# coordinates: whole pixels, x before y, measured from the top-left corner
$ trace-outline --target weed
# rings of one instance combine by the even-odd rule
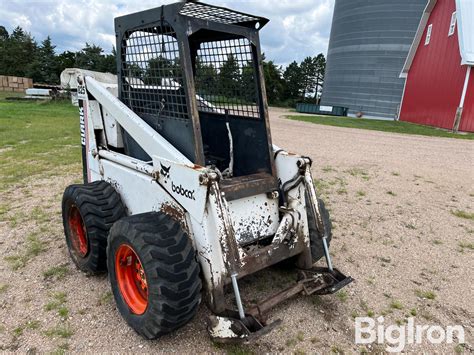
[[[396,172],[395,172],[390,173],[394,176],[400,176],[400,173]]]
[[[461,249],[465,249],[474,250],[474,243],[462,242],[461,243],[460,241],[459,246]]]
[[[457,217],[465,219],[474,220],[474,213],[470,213],[462,210],[457,210],[455,211],[451,211],[452,214]]]
[[[322,301],[319,295],[313,295],[311,298],[311,300],[314,306],[318,307],[319,306],[322,304]]]
[[[347,189],[345,188],[340,188],[335,192],[340,195],[347,194]]]
[[[42,223],[50,221],[50,214],[47,214],[41,207],[37,206],[35,206],[31,212],[30,216],[37,222],[40,223]]]
[[[350,174],[350,175],[355,177],[359,176],[363,178],[368,176],[369,175],[368,172],[362,169],[355,167],[350,169],[345,171],[345,172]]]
[[[374,285],[375,283],[375,277],[370,277],[365,281],[370,285]]]
[[[335,169],[328,165],[326,167],[325,165],[322,169],[322,171],[326,173],[335,171]]]
[[[32,320],[34,321],[29,321],[16,327],[13,331],[14,336],[17,337],[22,335],[25,329],[32,329],[30,330],[38,329],[40,325],[40,322],[36,320]]]
[[[417,310],[414,308],[410,310],[410,315],[413,316],[417,316]]]
[[[326,182],[322,180],[316,180],[315,178],[314,183],[314,185],[317,191],[321,194],[325,192],[329,187],[329,184]]]
[[[311,343],[314,344],[318,342],[318,338],[314,337],[313,336],[310,340]]]
[[[46,311],[57,310],[59,315],[64,318],[66,318],[69,312],[67,308],[63,305],[66,303],[66,297],[67,299],[66,293],[62,292],[60,292],[52,294],[52,300],[45,305],[45,309]]]
[[[297,344],[297,340],[293,338],[289,338],[291,339],[287,339],[287,341],[285,343],[286,346],[289,347],[293,347]]]
[[[67,343],[62,343],[64,344],[60,344],[56,350],[51,354],[54,355],[62,355],[66,354],[67,350],[69,350],[69,344]]]
[[[390,190],[386,192],[387,194],[393,196],[397,196],[396,193]]]
[[[30,234],[27,238],[26,245],[26,249],[21,254],[6,256],[5,259],[10,265],[13,270],[17,270],[23,267],[27,264],[29,260],[36,256],[40,253],[46,250],[44,243],[40,240],[36,234]]]
[[[400,301],[396,300],[392,300],[391,304],[390,302],[390,306],[393,310],[394,309],[400,310],[403,309],[403,305]]]
[[[43,272],[43,276],[46,278],[55,278],[59,280],[63,279],[69,272],[68,268],[65,266],[54,266]]]
[[[436,298],[436,294],[432,291],[428,291],[416,290],[415,293],[416,296],[420,298],[426,299],[433,300]]]
[[[59,308],[58,311],[59,316],[65,319],[68,317],[69,313],[69,312],[68,308],[67,308],[63,306]]]
[[[4,215],[8,212],[9,208],[9,206],[7,205],[2,205],[4,204],[0,205],[0,221],[3,221],[4,219],[3,215]]]
[[[344,353],[344,351],[340,348],[339,347],[334,345],[334,346],[331,347],[331,353],[343,355]]]
[[[19,326],[14,329],[13,328],[13,333],[15,337],[21,336],[22,335],[24,331],[24,327],[22,326],[23,325]]]
[[[406,223],[404,224],[407,229],[410,229],[415,230],[416,228],[416,226],[412,223]]]
[[[58,326],[51,328],[44,332],[45,335],[52,338],[58,337],[61,338],[70,338],[73,334],[73,332],[71,328],[67,325],[58,325]]]
[[[340,291],[336,293],[336,295],[339,299],[341,302],[345,302],[348,298],[348,293],[344,290],[340,290]]]
[[[302,342],[304,339],[304,333],[302,331],[298,331],[296,337],[298,341]]]
[[[359,315],[357,311],[355,310],[354,309],[351,313],[351,317],[354,319],[358,317]]]
[[[359,190],[356,192],[357,196],[362,197],[366,196],[366,192],[362,190]]]
[[[4,293],[8,290],[9,286],[10,285],[4,284],[0,284],[0,294]]]
[[[103,305],[110,304],[112,300],[113,296],[112,292],[110,291],[106,291],[100,296],[99,301],[98,300],[99,305]]]
[[[434,239],[433,241],[432,239],[432,243],[435,245],[440,245],[444,243],[442,241],[438,239]]]

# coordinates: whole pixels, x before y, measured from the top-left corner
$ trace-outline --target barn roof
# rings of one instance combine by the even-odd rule
[[[461,58],[461,65],[469,65],[474,66],[474,1],[470,0],[456,0],[456,12],[458,36]],[[422,38],[430,16],[438,0],[429,0],[423,14],[417,31],[409,52],[400,77],[406,77],[414,59],[417,50]]]

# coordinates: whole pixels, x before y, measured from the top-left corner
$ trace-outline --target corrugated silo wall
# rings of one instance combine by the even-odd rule
[[[349,114],[354,114],[360,111],[366,116],[372,117],[395,118],[397,114],[404,86],[404,79],[398,78],[400,74],[426,4],[428,0],[335,0],[335,6],[327,59],[327,65],[321,103],[323,105],[342,106],[350,108]]]

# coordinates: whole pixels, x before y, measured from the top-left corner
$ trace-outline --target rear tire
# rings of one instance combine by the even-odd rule
[[[71,185],[66,188],[63,195],[62,208],[63,223],[67,246],[71,257],[73,261],[80,270],[90,273],[98,273],[106,270],[106,249],[108,232],[114,223],[125,215],[125,209],[121,201],[120,196],[110,184],[104,181],[98,181],[86,184]]]
[[[182,326],[192,319],[196,313],[201,299],[201,285],[199,264],[196,260],[196,254],[190,239],[179,223],[165,214],[157,212],[152,212],[126,217],[115,223],[110,231],[107,250],[109,277],[117,307],[122,316],[131,327],[138,333],[148,339],[153,339],[170,332]]]
[[[316,217],[313,213],[312,208],[307,208],[307,213],[310,241],[312,260],[314,264],[324,256],[324,249],[322,241],[324,234],[320,233],[317,228],[316,221]],[[322,217],[323,225],[328,237],[327,239],[328,249],[332,238],[332,223],[330,218],[329,211],[326,209],[324,201],[318,198],[319,208]],[[308,206],[309,200],[308,195],[306,197],[306,202]]]

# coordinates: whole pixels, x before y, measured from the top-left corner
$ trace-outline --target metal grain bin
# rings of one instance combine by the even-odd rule
[[[349,107],[349,116],[361,112],[367,117],[396,118],[404,86],[404,79],[398,78],[412,42],[427,0],[336,0],[328,52],[326,74],[322,96],[321,105]]]

